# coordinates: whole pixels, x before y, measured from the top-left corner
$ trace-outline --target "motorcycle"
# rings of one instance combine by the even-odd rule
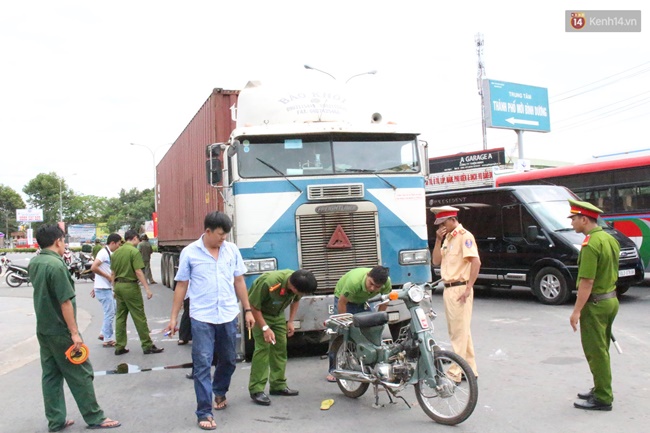
[[[7,253],[5,252],[1,252],[0,255],[0,275],[3,271],[3,267],[5,272],[6,271],[8,270],[8,266],[12,263],[10,259],[6,257]]]
[[[430,308],[427,312],[420,304],[425,298],[430,299],[423,286],[406,282],[402,288],[380,297],[383,303],[392,300],[402,300],[412,316],[410,322],[401,328],[395,341],[381,339],[388,321],[388,315],[385,311],[360,313],[353,315],[348,313],[333,315],[325,323],[327,332],[333,339],[329,351],[335,355],[335,369],[330,373],[336,378],[339,388],[347,397],[357,398],[363,395],[372,383],[374,389],[375,407],[379,407],[379,386],[385,389],[391,404],[394,404],[392,396],[400,398],[410,407],[409,403],[401,396],[396,395],[409,385],[413,385],[419,405],[432,420],[445,425],[456,425],[466,420],[474,411],[478,397],[478,387],[476,377],[471,368],[463,358],[453,352],[441,349],[436,343],[433,334],[433,322],[437,314]]]
[[[27,268],[17,265],[9,264],[7,268],[7,272],[5,276],[7,284],[11,287],[18,287],[25,283],[29,284],[30,280]]]
[[[75,280],[81,280],[85,279],[89,280],[94,281],[95,277],[94,272],[90,269],[93,261],[92,256],[81,252],[77,254],[79,255],[74,255],[68,267],[69,273],[77,279]]]

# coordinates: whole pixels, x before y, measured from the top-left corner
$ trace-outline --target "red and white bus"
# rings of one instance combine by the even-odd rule
[[[644,265],[646,278],[650,277],[650,156],[640,156],[627,158],[595,162],[555,168],[550,168],[500,176],[496,177],[496,186],[543,184],[564,186],[570,189],[583,200],[592,203],[604,211],[603,218],[615,228],[633,240],[637,246]]]

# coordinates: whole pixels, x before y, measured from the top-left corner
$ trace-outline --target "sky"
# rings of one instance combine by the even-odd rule
[[[485,78],[548,88],[551,133],[524,132],[523,157],[576,163],[595,156],[650,148],[646,126],[650,123],[650,29],[650,6],[643,0],[546,2],[527,2],[507,0],[452,2],[337,0],[325,2],[273,0],[203,1],[95,1],[35,0],[26,2],[4,2],[0,9],[0,54],[3,66],[0,82],[0,183],[21,193],[24,186],[40,173],[56,172],[78,194],[116,197],[121,189],[150,188],[154,181],[154,162],[158,162],[215,88],[242,89],[248,81],[321,83],[332,77],[303,67],[306,63],[344,81],[356,74],[376,70],[377,74],[358,76],[346,84],[376,100],[386,110],[383,118],[413,127],[428,144],[430,157],[483,150],[480,97],[477,90],[477,55],[475,35],[482,32]],[[565,33],[565,10],[642,10],[642,32],[633,33]],[[487,129],[487,148],[506,148],[506,155],[518,155],[516,132],[509,130]]]

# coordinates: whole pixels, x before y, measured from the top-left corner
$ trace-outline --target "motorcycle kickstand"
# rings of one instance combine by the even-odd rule
[[[372,407],[375,408],[379,408],[384,407],[383,403],[381,406],[379,403],[378,384],[374,383],[376,384],[373,384],[373,390],[375,398],[375,402]],[[389,398],[390,400],[390,395]]]

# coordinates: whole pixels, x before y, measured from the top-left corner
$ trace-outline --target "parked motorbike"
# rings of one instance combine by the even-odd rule
[[[407,401],[397,394],[410,385],[414,386],[417,400],[420,406],[429,417],[440,424],[455,425],[465,421],[472,413],[477,403],[478,387],[476,378],[471,368],[463,358],[453,352],[441,349],[436,343],[433,334],[433,320],[437,315],[430,307],[428,312],[419,304],[426,298],[430,298],[423,286],[407,282],[402,288],[381,297],[382,301],[403,300],[411,315],[410,323],[402,327],[396,340],[381,340],[384,328],[388,322],[387,312],[366,312],[353,315],[348,313],[331,316],[325,323],[328,332],[333,338],[330,350],[336,355],[335,369],[331,373],[336,379],[340,389],[346,397],[357,398],[363,395],[371,383],[374,389],[375,407],[379,407],[379,385],[385,389],[391,403],[393,396],[400,398],[410,407]]]
[[[77,253],[79,254],[73,256],[72,260],[68,267],[69,273],[77,279],[75,280],[82,280],[84,279],[94,281],[96,275],[90,269],[93,261],[92,256],[81,252]]]
[[[18,287],[25,283],[29,284],[30,280],[28,272],[26,267],[10,264],[9,264],[7,268],[7,272],[5,277],[7,284],[11,287]]]
[[[1,252],[0,255],[0,275],[3,271],[7,271],[9,265],[11,265],[11,261],[6,255],[8,254],[5,252]]]

